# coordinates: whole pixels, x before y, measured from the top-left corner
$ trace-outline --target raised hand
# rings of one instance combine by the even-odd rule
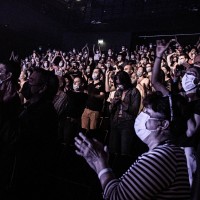
[[[176,40],[175,39],[171,39],[167,44],[165,40],[158,40],[156,41],[157,45],[156,50],[156,56],[161,57],[162,57],[163,53],[166,51],[169,46],[171,42],[175,42]]]
[[[17,92],[15,87],[11,81],[10,80],[10,76],[8,79],[3,82],[0,86],[0,101],[8,102],[9,101],[17,95]]]
[[[105,75],[108,76],[110,75],[111,71],[110,72],[109,68],[107,68],[106,71]]]

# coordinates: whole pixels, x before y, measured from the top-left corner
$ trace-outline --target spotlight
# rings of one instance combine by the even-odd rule
[[[103,44],[104,43],[103,39],[98,39],[98,44]]]

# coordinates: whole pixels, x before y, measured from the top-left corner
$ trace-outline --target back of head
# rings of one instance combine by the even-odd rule
[[[53,99],[57,92],[58,91],[59,83],[57,76],[52,72],[44,70],[47,72],[47,89],[46,94],[49,99],[53,100]]]
[[[55,58],[53,64],[57,66],[59,66],[59,62],[62,60],[61,57],[59,57],[59,56]]]
[[[58,78],[53,72],[49,71],[47,71],[41,68],[37,68],[36,70],[35,68],[35,71],[41,74],[44,81],[46,85],[46,90],[44,92],[44,97],[49,100],[52,101],[57,92],[59,87],[59,82]]]
[[[69,85],[72,85],[73,81],[72,77],[67,73],[63,76],[64,79],[68,79],[69,81]]]

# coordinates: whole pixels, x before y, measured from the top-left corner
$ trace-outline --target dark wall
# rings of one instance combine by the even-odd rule
[[[102,46],[102,50],[110,48],[120,50],[122,44],[129,48],[138,42],[137,35],[147,35],[160,34],[164,32],[170,34],[177,33],[181,33],[182,29],[188,30],[185,25],[185,21],[183,17],[179,16],[176,20],[177,21],[166,19],[160,22],[159,18],[152,20],[149,16],[149,21],[143,20],[139,20],[134,24],[130,19],[129,31],[123,27],[125,24],[120,26],[117,24],[120,30],[112,31],[106,28],[111,27],[111,24],[103,25],[99,25],[92,29],[91,26],[80,29],[76,26],[76,31],[70,33],[68,26],[62,17],[57,17],[56,13],[59,14],[56,9],[52,4],[50,13],[46,12],[42,7],[44,0],[38,1],[40,0],[0,0],[0,57],[9,57],[11,50],[14,50],[22,56],[29,54],[33,49],[37,49],[40,45],[44,48],[60,48],[66,50],[72,49],[74,47],[81,49],[87,42],[91,51],[92,49],[92,45],[97,43],[97,39],[103,39],[105,43]],[[187,27],[190,31],[188,32],[196,32],[200,29],[195,24],[196,21],[192,21],[195,23],[190,23]],[[191,24],[195,25],[195,30],[192,29]],[[55,14],[51,12],[55,10]],[[168,30],[167,27],[171,27]]]
[[[102,39],[104,40],[104,44],[100,46],[103,52],[109,48],[114,48],[112,49],[120,50],[122,45],[124,45],[129,48],[131,43],[131,32],[113,32],[93,33],[87,32],[81,33],[65,32],[63,36],[63,46],[66,50],[70,49],[74,47],[81,48],[87,43],[91,51],[92,49],[93,44],[97,45],[98,43],[98,39]]]
[[[57,22],[45,15],[45,13],[42,13],[39,7],[38,8],[25,3],[19,0],[18,1],[10,0],[1,0],[0,5],[0,37],[1,47],[0,54],[5,56],[13,49],[23,54],[25,51],[37,48],[39,45],[48,46],[61,46],[63,30],[61,25]]]
[[[130,48],[131,38],[131,32],[106,32],[98,33],[87,31],[81,32],[69,32],[65,27],[64,23],[60,21],[56,21],[45,13],[42,10],[37,4],[30,4],[30,0],[25,1],[23,0],[13,1],[15,0],[1,0],[0,5],[0,44],[1,42],[0,56],[9,57],[11,50],[14,50],[19,53],[22,57],[30,53],[33,49],[37,49],[40,45],[46,48],[60,48],[66,50],[72,49],[74,47],[81,49],[87,42],[90,49],[92,50],[92,45],[97,43],[97,39],[103,39],[105,43],[101,46],[103,51],[109,48],[120,49],[122,44]]]

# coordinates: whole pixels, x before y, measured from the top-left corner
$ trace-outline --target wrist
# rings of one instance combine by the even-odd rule
[[[98,175],[100,172],[100,171],[106,168],[110,168],[107,162],[102,160],[98,160],[95,164],[96,172]]]
[[[112,172],[112,169],[110,168],[105,168],[101,170],[98,174],[98,178],[100,179],[103,174],[104,176],[104,174]]]
[[[162,59],[162,56],[158,56],[157,54],[156,58],[158,59]]]

